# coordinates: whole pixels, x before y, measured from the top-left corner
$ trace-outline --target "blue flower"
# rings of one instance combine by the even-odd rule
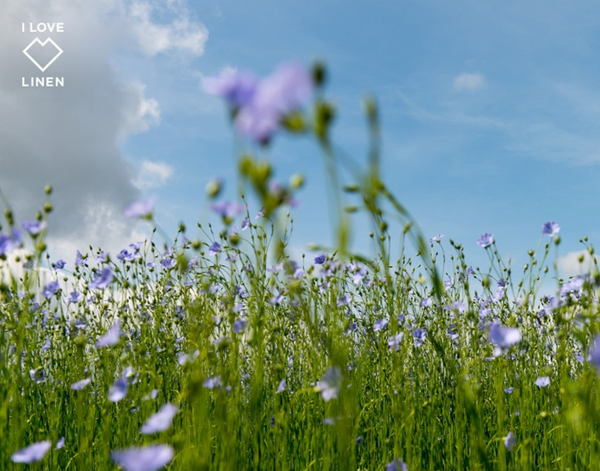
[[[83,390],[91,381],[90,377],[85,379],[81,380],[71,384],[71,389],[79,391],[79,390]]]
[[[318,265],[322,265],[326,260],[326,254],[322,253],[321,253],[314,257],[314,264]]]
[[[30,464],[36,462],[41,461],[50,449],[52,445],[52,441],[43,441],[41,442],[37,442],[31,445],[12,454],[11,459],[14,463],[19,463]]]
[[[151,219],[153,211],[157,198],[156,196],[152,196],[145,200],[132,203],[124,212],[124,216],[128,218],[132,218]]]
[[[542,377],[538,377],[535,382],[535,385],[541,388],[549,386],[550,382],[550,378],[546,376]]]
[[[167,404],[163,405],[159,411],[151,416],[141,428],[141,434],[150,434],[164,431],[171,427],[172,421],[178,410],[176,406],[168,402]]]
[[[505,436],[504,444],[507,450],[510,451],[516,446],[517,440],[516,435],[511,431],[509,431],[506,437]]]
[[[490,246],[494,243],[494,239],[492,234],[488,233],[484,233],[477,241],[477,243],[480,247],[485,248],[489,247]]]
[[[128,449],[111,451],[111,456],[112,460],[126,471],[158,471],[167,465],[173,460],[174,454],[174,450],[170,446],[162,444],[156,444],[143,447],[133,447]]]
[[[316,390],[321,393],[323,400],[327,402],[338,397],[338,394],[342,384],[343,378],[340,368],[336,366],[332,366],[326,371],[321,380],[317,382]]]
[[[546,234],[550,237],[552,237],[559,234],[560,230],[560,225],[552,221],[549,221],[542,225],[542,234]]]
[[[32,235],[36,235],[43,231],[46,227],[46,223],[43,221],[26,221],[21,224],[21,225],[28,233]]]
[[[214,241],[212,245],[210,246],[209,247],[209,254],[214,256],[215,255],[216,255],[221,251],[222,247],[217,241]]]
[[[433,237],[429,239],[430,243],[434,243],[435,242],[440,243],[442,238],[444,237],[444,234],[438,234],[438,235]]]
[[[104,336],[103,336],[97,341],[95,345],[97,348],[101,348],[109,346],[113,346],[117,344],[121,337],[123,333],[121,330],[121,321],[117,320]]]
[[[48,283],[45,287],[43,291],[43,296],[48,299],[52,297],[57,293],[60,288],[60,284],[56,281],[55,281]]]
[[[125,398],[128,392],[128,382],[126,378],[120,376],[113,384],[109,389],[108,393],[108,397],[109,401],[114,402],[118,402]]]
[[[418,328],[413,332],[414,346],[418,348],[419,347],[423,344],[426,338],[427,332],[420,328]]]
[[[408,471],[408,468],[406,464],[400,459],[395,459],[395,460],[391,462],[386,465],[385,471]]]
[[[113,279],[113,272],[109,267],[105,267],[100,273],[96,275],[95,279],[88,286],[93,289],[104,289],[109,286]]]
[[[499,347],[503,348],[507,348],[520,342],[521,340],[521,335],[520,331],[516,328],[506,327],[502,325],[496,323],[492,323],[489,328],[489,332],[490,338],[493,344]]]
[[[386,318],[382,318],[375,322],[374,325],[373,330],[376,332],[380,331],[386,328],[388,324],[388,320]]]
[[[64,260],[60,259],[54,263],[54,268],[57,269],[62,269],[66,266],[66,262]]]
[[[248,72],[231,69],[224,69],[219,76],[213,77],[208,77],[203,80],[203,88],[207,93],[225,98],[229,105],[235,108],[239,108],[250,104],[258,86],[259,79]]]
[[[17,248],[18,248],[21,243],[21,231],[15,227],[12,232],[12,235],[8,236],[4,234],[0,234],[0,255],[5,255]]]

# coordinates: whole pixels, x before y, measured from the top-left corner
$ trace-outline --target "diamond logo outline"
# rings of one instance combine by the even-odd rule
[[[55,61],[59,57],[63,54],[63,50],[49,37],[43,42],[37,37],[22,51],[30,60],[32,62],[39,68],[41,72],[45,72]],[[58,52],[53,59],[49,61],[46,65],[42,67],[28,52],[28,51],[33,45],[37,43],[44,47],[49,42],[56,48]]]

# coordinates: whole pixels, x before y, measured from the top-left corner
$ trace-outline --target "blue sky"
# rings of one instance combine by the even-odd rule
[[[236,142],[228,124],[225,106],[216,98],[203,94],[202,77],[216,75],[225,67],[250,70],[264,76],[284,62],[294,60],[309,65],[317,58],[326,62],[330,74],[326,93],[336,104],[338,113],[333,136],[338,145],[360,160],[366,161],[366,132],[360,101],[368,93],[378,98],[383,128],[384,173],[387,184],[409,209],[428,237],[442,233],[466,246],[469,260],[485,267],[487,258],[475,242],[484,231],[494,233],[500,252],[520,267],[527,261],[526,251],[538,245],[542,223],[552,219],[561,225],[564,274],[573,272],[579,238],[587,234],[594,243],[600,234],[596,214],[600,199],[596,190],[600,174],[600,117],[598,3],[558,1],[450,2],[438,0],[353,2],[328,0],[301,2],[263,2],[103,1],[111,6],[106,16],[121,16],[146,42],[126,37],[112,42],[103,35],[110,64],[118,81],[135,83],[146,112],[144,125],[116,140],[121,157],[133,168],[132,182],[148,175],[158,180],[141,186],[127,198],[158,194],[157,219],[172,234],[181,220],[190,227],[209,218],[204,187],[211,178],[224,177],[230,199],[236,190]],[[315,144],[278,135],[270,154],[279,179],[286,181],[295,171],[305,173],[307,184],[299,195],[301,207],[292,211],[295,222],[293,245],[298,252],[309,242],[331,243],[331,222],[326,206],[324,162]],[[162,27],[184,19],[184,33],[203,35],[193,48],[183,41],[163,47],[148,40],[158,37]],[[367,252],[365,224],[355,225],[355,249]],[[86,12],[83,8],[71,17],[67,26],[83,21]],[[69,0],[54,0],[61,12],[68,11]],[[132,13],[145,4],[147,17]]]
[[[359,159],[365,159],[365,130],[359,102],[367,92],[377,97],[382,114],[385,179],[430,237],[440,232],[465,245],[474,263],[485,264],[485,257],[474,243],[482,232],[493,232],[503,255],[525,263],[527,249],[537,247],[542,223],[551,219],[562,225],[562,255],[581,249],[577,239],[586,234],[594,241],[598,236],[598,222],[594,216],[599,200],[596,192],[600,158],[600,91],[597,86],[598,15],[600,6],[577,2],[505,2],[501,3],[424,1],[420,2],[261,2],[213,2],[191,7],[210,33],[204,55],[184,66],[164,56],[149,64],[136,64],[131,73],[143,70],[147,91],[161,103],[162,121],[158,128],[129,140],[125,146],[128,155],[164,160],[175,168],[174,177],[159,191],[164,222],[172,227],[177,217],[192,221],[203,204],[202,188],[211,177],[222,176],[234,188],[233,143],[223,107],[214,98],[202,97],[197,74],[214,75],[227,66],[266,74],[283,61],[299,60],[309,65],[315,57],[326,61],[330,74],[328,93],[340,111],[334,134],[338,144]],[[322,158],[316,147],[279,136],[271,155],[283,180],[297,170],[307,175],[307,186],[300,195],[302,207],[294,212],[296,245],[311,241],[330,242],[329,217],[321,202],[325,196]],[[356,228],[357,249],[365,241]]]

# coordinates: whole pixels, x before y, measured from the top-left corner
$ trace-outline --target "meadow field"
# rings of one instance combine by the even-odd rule
[[[158,470],[567,470],[598,469],[600,433],[598,275],[595,259],[576,278],[560,279],[552,255],[561,242],[559,224],[539,220],[540,238],[525,267],[514,268],[501,257],[492,234],[485,233],[476,241],[453,241],[441,235],[426,238],[380,174],[378,107],[374,99],[365,100],[365,115],[370,141],[366,164],[354,169],[354,182],[340,181],[344,157],[329,137],[337,109],[325,98],[326,69],[318,63],[310,70],[296,64],[282,66],[264,80],[244,72],[228,72],[205,81],[206,91],[223,97],[231,112],[233,127],[248,143],[239,159],[239,175],[249,198],[224,199],[219,180],[207,187],[207,203],[220,224],[200,224],[193,231],[183,226],[170,241],[154,223],[154,198],[132,204],[123,215],[154,227],[151,237],[109,255],[99,247],[80,247],[74,263],[48,257],[46,238],[52,231],[52,188],[37,215],[15,215],[7,200],[0,238],[0,255],[5,265],[19,253],[12,276],[5,276],[0,291],[0,469],[153,471]],[[335,243],[294,260],[290,254],[291,206],[304,178],[294,174],[286,185],[272,182],[274,163],[265,155],[270,143],[289,134],[315,141],[321,148],[331,187]],[[370,221],[371,254],[353,250],[350,241],[356,212]],[[489,266],[472,267],[464,247],[489,254]],[[551,280],[554,295],[540,294],[541,283]],[[585,237],[581,242],[593,257],[594,249]]]

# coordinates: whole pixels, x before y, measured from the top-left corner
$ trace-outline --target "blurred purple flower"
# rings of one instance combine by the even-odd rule
[[[535,382],[535,385],[541,388],[549,386],[550,382],[550,378],[546,376],[542,377],[538,377]]]
[[[316,390],[320,392],[323,400],[327,402],[338,397],[338,394],[342,384],[343,378],[340,368],[336,366],[332,366],[326,371],[321,380],[317,382]]]
[[[214,256],[215,255],[216,255],[221,251],[222,247],[217,241],[214,241],[212,245],[210,246],[209,247],[209,254]]]
[[[404,334],[405,333],[401,332],[397,334],[392,336],[388,339],[388,345],[391,351],[398,351],[401,341],[403,340]]]
[[[279,394],[285,391],[286,389],[286,380],[284,379],[282,380],[281,380],[276,391],[276,394]]]
[[[63,448],[65,444],[65,438],[64,436],[60,438],[56,444],[55,449],[57,449],[58,450]]]
[[[224,69],[218,76],[212,77],[208,77],[203,80],[203,88],[207,93],[225,98],[230,106],[238,108],[249,105],[255,93],[259,83],[258,78],[247,72],[230,69]]]
[[[46,299],[50,298],[56,294],[60,288],[60,286],[58,282],[57,281],[53,281],[53,282],[48,283],[45,287],[43,291],[43,295]]]
[[[95,279],[88,286],[93,289],[104,289],[109,286],[113,279],[113,273],[110,267],[105,267],[100,273],[96,275]]]
[[[323,265],[326,260],[326,255],[325,253],[321,253],[314,257],[314,264],[319,265]]]
[[[82,300],[84,295],[78,292],[74,291],[73,292],[72,291],[67,299],[68,304],[69,303],[76,303]]]
[[[107,332],[107,333],[98,340],[95,345],[97,348],[101,348],[109,346],[113,346],[117,344],[123,333],[121,330],[121,321],[117,320],[113,325]]]
[[[209,378],[203,382],[203,387],[207,388],[208,389],[213,389],[217,387],[221,387],[222,385],[222,381],[220,376],[217,376]]]
[[[413,332],[414,346],[418,348],[419,347],[423,344],[426,338],[427,332],[420,328],[418,328]]]
[[[506,327],[502,325],[496,323],[492,323],[489,328],[489,332],[490,338],[493,344],[499,347],[503,348],[507,348],[520,342],[521,340],[521,335],[520,331],[516,328]]]
[[[16,463],[20,463],[29,464],[36,462],[41,461],[50,449],[52,445],[52,441],[41,441],[33,444],[12,454],[11,458],[12,462]]]
[[[395,460],[391,462],[386,465],[385,471],[408,471],[408,468],[406,464],[400,459],[395,459]]]
[[[494,239],[492,234],[488,233],[484,233],[477,241],[477,243],[481,248],[486,248],[490,246],[494,243]]]
[[[510,430],[505,438],[504,443],[504,444],[506,448],[509,452],[515,447],[517,443],[517,439],[515,434],[511,431]]]
[[[123,214],[128,218],[135,218],[150,219],[157,199],[158,198],[154,195],[145,200],[135,202],[128,207]]]
[[[83,390],[91,381],[90,377],[85,379],[81,380],[71,384],[71,389],[79,391],[79,390]]]
[[[600,335],[596,335],[592,345],[589,352],[589,361],[596,369],[600,374]]]
[[[341,296],[340,296],[337,301],[337,306],[340,307],[348,305],[351,299],[351,298],[349,294],[345,294]]]
[[[126,378],[120,376],[110,387],[108,393],[108,399],[112,402],[118,402],[125,398],[128,392],[128,382]]]
[[[179,408],[169,402],[161,407],[159,411],[152,415],[141,428],[141,434],[151,434],[164,431],[171,427],[172,421]]]
[[[429,240],[430,243],[434,243],[435,242],[440,243],[441,240],[444,236],[444,234],[438,234],[438,235],[431,238]]]
[[[0,234],[0,255],[5,255],[17,248],[18,248],[21,243],[22,238],[21,237],[21,232],[18,228],[14,228],[10,237],[4,234]]]
[[[234,219],[238,216],[244,212],[244,206],[236,202],[226,201],[222,201],[211,205],[211,209],[217,214],[224,218],[230,219]]]
[[[560,230],[560,225],[552,221],[549,221],[542,225],[542,234],[546,234],[550,237],[552,237],[559,234]]]
[[[43,231],[46,227],[46,225],[45,221],[26,221],[21,224],[21,225],[28,233],[32,235],[36,235]]]
[[[378,320],[374,323],[373,330],[376,332],[380,331],[386,328],[388,324],[388,320],[385,318],[383,318]]]
[[[60,259],[54,263],[54,268],[57,269],[62,269],[66,266],[66,262],[64,260]]]
[[[143,447],[133,447],[128,449],[111,451],[111,456],[112,460],[126,471],[157,471],[169,464],[173,460],[174,454],[174,450],[170,446],[162,444],[156,444]]]

